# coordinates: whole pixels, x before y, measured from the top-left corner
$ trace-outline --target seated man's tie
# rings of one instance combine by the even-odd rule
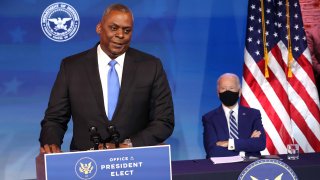
[[[230,138],[234,139],[238,139],[238,126],[235,118],[233,114],[234,111],[232,109],[230,112]]]

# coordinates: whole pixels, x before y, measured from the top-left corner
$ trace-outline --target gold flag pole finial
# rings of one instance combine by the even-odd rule
[[[268,50],[266,44],[266,30],[265,25],[264,8],[264,0],[261,0],[261,8],[262,28],[263,44],[264,53],[265,67],[264,69],[265,73],[265,77],[267,78],[269,77],[268,64],[269,63]]]

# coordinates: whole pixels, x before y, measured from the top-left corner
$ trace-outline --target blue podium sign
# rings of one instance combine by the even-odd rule
[[[137,179],[167,180],[171,180],[172,176],[171,167],[171,162],[170,145],[162,145],[160,146],[153,146],[119,149],[105,150],[87,151],[49,154],[45,154],[45,175],[47,180],[67,179],[70,180],[87,180],[92,179],[96,180],[105,179],[128,179],[133,180]]]

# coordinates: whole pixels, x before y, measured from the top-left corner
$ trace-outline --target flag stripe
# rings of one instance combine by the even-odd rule
[[[273,144],[274,144],[267,131],[266,134],[266,146],[269,148],[266,148],[270,151],[268,152],[265,153],[267,154],[279,154],[277,151],[277,150]],[[270,153],[271,152],[273,153]]]
[[[311,148],[311,147],[306,137],[308,136],[295,136],[295,142],[299,144],[301,152],[314,152],[315,150]],[[292,123],[293,132],[299,134],[303,134],[303,133],[297,126],[293,120]]]
[[[311,82],[315,82],[314,74],[313,71],[312,66],[312,62],[310,62],[311,59],[310,54],[308,55],[309,52],[310,53],[308,49],[306,49],[304,53],[299,57],[298,61],[297,61],[301,68],[303,68],[304,71],[311,80]],[[310,57],[307,57],[305,56],[309,56]],[[314,94],[317,95],[317,93]]]
[[[291,110],[293,119],[292,120],[296,125],[296,127],[300,129],[304,135],[304,136],[308,137],[306,142],[303,143],[306,143],[300,146],[307,146],[308,141],[310,145],[309,146],[311,145],[312,149],[317,150],[319,151],[320,146],[320,142],[319,141],[315,135],[312,131],[313,130],[309,127],[310,123],[309,125],[297,110],[294,105],[293,107],[292,105]],[[302,136],[299,132],[299,135],[298,132],[293,132],[293,134],[297,134],[300,136]],[[298,136],[293,136],[296,137]]]

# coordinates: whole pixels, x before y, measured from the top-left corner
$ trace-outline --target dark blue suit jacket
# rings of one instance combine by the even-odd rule
[[[204,128],[204,132],[203,136],[205,151],[206,149],[207,158],[214,157],[234,156],[239,154],[240,151],[245,151],[247,156],[259,156],[261,151],[265,149],[266,145],[266,138],[264,129],[262,124],[260,111],[255,109],[239,106],[238,117],[238,127],[239,139],[234,139],[235,145],[235,150],[228,150],[228,148],[217,146],[216,143],[218,141],[225,141],[229,139],[229,131],[227,122],[225,114],[223,110],[222,106],[209,112],[202,117],[202,120]],[[261,132],[261,136],[258,138],[251,138],[251,135],[254,130],[258,130]]]

